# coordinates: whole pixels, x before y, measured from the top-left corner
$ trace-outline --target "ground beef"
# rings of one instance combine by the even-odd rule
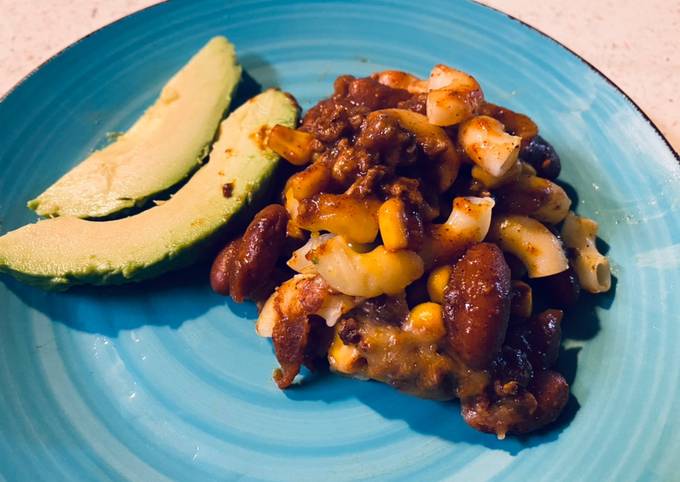
[[[332,143],[338,140],[343,136],[352,135],[360,126],[366,114],[375,110],[393,107],[397,107],[399,103],[410,99],[411,95],[406,90],[395,89],[385,86],[370,78],[357,78],[350,76],[342,76],[337,78],[334,84],[334,93],[330,98],[320,102],[306,113],[302,122],[301,129],[311,133],[319,140],[325,143]]]

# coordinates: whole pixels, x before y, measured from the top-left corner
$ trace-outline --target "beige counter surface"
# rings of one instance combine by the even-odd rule
[[[552,36],[588,60],[625,91],[652,119],[667,138],[676,151],[680,151],[680,1],[674,0],[572,0],[568,2],[557,0],[484,0],[483,2],[518,18]],[[113,20],[157,2],[153,0],[44,0],[30,1],[0,0],[0,96],[47,58],[81,37]]]

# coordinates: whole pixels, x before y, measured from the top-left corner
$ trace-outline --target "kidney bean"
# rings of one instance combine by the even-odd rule
[[[561,170],[561,164],[559,156],[552,145],[539,135],[533,138],[527,145],[523,147],[520,153],[520,158],[533,166],[536,170],[538,176],[552,180],[556,179],[559,175]]]
[[[511,346],[525,352],[534,370],[544,370],[552,366],[558,358],[561,339],[561,322],[563,315],[562,310],[550,309],[542,312],[519,325],[512,326],[508,331],[506,343]]]
[[[520,386],[526,387],[530,382],[533,377],[533,368],[526,355],[522,350],[508,346],[503,346],[502,350],[494,361],[492,366],[494,374],[497,380],[504,384],[515,381]]]
[[[241,302],[257,291],[268,279],[274,269],[285,243],[288,214],[284,207],[280,205],[274,204],[263,208],[254,218],[245,231],[242,237],[233,241],[223,249],[214,261],[211,271],[211,285],[216,292],[230,295],[234,301]]]
[[[210,275],[210,283],[212,288],[216,293],[227,296],[230,292],[229,287],[230,277],[230,273],[234,266],[241,239],[237,238],[228,243],[219,253],[213,262]]]
[[[550,370],[536,373],[532,382],[528,387],[528,391],[533,395],[537,402],[537,407],[531,418],[524,424],[516,426],[513,431],[516,433],[525,433],[535,430],[552,422],[557,418],[564,408],[569,398],[569,385],[561,374],[554,371]]]
[[[485,369],[496,356],[502,345],[507,329],[510,311],[510,271],[501,251],[495,244],[481,243],[470,247],[454,266],[444,298],[444,318],[447,328],[447,337],[449,346],[458,357],[469,367],[475,369]]]

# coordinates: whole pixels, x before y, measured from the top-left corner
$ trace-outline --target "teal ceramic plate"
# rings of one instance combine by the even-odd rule
[[[418,400],[380,385],[329,376],[308,379],[303,386],[281,393],[270,379],[275,362],[269,342],[254,335],[255,307],[234,304],[210,292],[204,266],[138,285],[101,289],[83,288],[60,294],[46,293],[1,277],[0,289],[0,477],[9,480],[260,480],[325,481],[366,479],[423,481],[427,480],[668,481],[680,478],[680,322],[680,163],[661,136],[630,100],[595,70],[551,39],[507,16],[473,3],[385,1],[359,2],[267,1],[170,2],[143,11],[102,29],[59,54],[24,81],[0,103],[0,219],[3,233],[36,219],[24,204],[106,139],[106,133],[125,129],[157,94],[162,84],[211,36],[225,33],[236,45],[246,71],[263,86],[279,86],[293,93],[306,108],[330,92],[333,79],[341,73],[364,74],[393,67],[425,75],[435,62],[455,65],[476,75],[491,100],[530,114],[564,159],[563,179],[578,191],[577,210],[600,221],[601,238],[607,242],[616,282],[611,295],[586,298],[565,322],[566,340],[559,364],[573,383],[573,398],[556,426],[531,436],[500,441],[466,427],[458,413],[458,404]]]

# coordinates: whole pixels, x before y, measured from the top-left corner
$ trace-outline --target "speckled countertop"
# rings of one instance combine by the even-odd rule
[[[649,0],[643,3],[636,0],[546,0],[540,3],[533,0],[485,0],[481,2],[517,17],[559,40],[593,64],[618,85],[648,114],[667,138],[676,151],[680,151],[680,3],[676,0]],[[34,1],[0,0],[0,95],[2,95],[24,76],[53,54],[90,32],[118,18],[157,2],[153,0],[38,0]]]

